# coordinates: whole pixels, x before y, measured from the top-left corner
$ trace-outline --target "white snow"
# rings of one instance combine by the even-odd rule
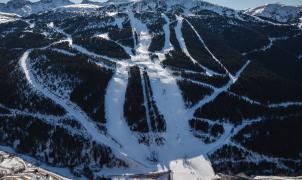
[[[76,11],[80,9],[83,9],[88,11],[90,10],[94,10],[101,7],[99,5],[91,4],[71,4],[73,5],[61,6],[63,7],[58,7],[57,10],[61,9],[68,10],[72,10]]]
[[[213,54],[205,43],[201,36],[200,35],[191,23],[187,20],[186,21],[190,26],[195,33],[198,37],[200,41],[203,45],[204,47],[216,62],[225,70],[230,78],[230,79],[235,80],[235,76],[234,78],[233,76],[221,62],[217,57]]]
[[[170,40],[170,20],[164,13],[162,16],[166,22],[163,28],[165,35],[165,42],[162,51],[155,53],[159,56],[159,61],[151,61],[148,49],[151,43],[152,37],[149,32],[147,26],[135,17],[130,7],[127,12],[133,31],[137,33],[138,37],[138,41],[135,40],[135,54],[132,53],[130,48],[124,46],[117,42],[110,39],[108,33],[100,34],[96,34],[95,36],[117,43],[124,48],[131,58],[122,60],[100,55],[92,52],[81,46],[73,43],[72,36],[63,30],[55,26],[53,22],[48,23],[48,27],[53,29],[67,37],[59,42],[67,41],[71,48],[90,57],[97,57],[106,59],[117,64],[116,68],[109,67],[105,64],[97,63],[99,66],[116,70],[114,75],[110,81],[106,91],[105,100],[105,110],[107,121],[106,123],[107,133],[101,132],[83,110],[67,98],[65,98],[48,89],[31,68],[29,56],[33,49],[27,50],[19,60],[21,69],[24,74],[27,81],[32,89],[64,108],[68,115],[79,122],[91,139],[101,144],[104,144],[111,148],[116,156],[126,161],[130,165],[129,169],[110,169],[104,168],[98,174],[109,175],[115,175],[116,172],[123,173],[127,172],[142,173],[153,171],[159,171],[172,170],[173,174],[173,179],[212,179],[215,175],[214,171],[208,158],[208,154],[211,153],[223,145],[229,143],[233,143],[230,138],[247,125],[260,121],[259,119],[251,120],[245,120],[240,126],[235,126],[230,123],[221,123],[226,131],[213,143],[209,144],[205,144],[192,133],[188,121],[194,117],[194,112],[199,108],[215,100],[221,93],[226,92],[252,103],[260,103],[247,97],[241,96],[228,92],[229,88],[237,81],[241,74],[250,62],[248,60],[234,76],[228,70],[208,47],[204,40],[191,23],[182,17],[177,15],[177,24],[175,28],[176,36],[180,46],[183,51],[191,60],[194,63],[205,69],[207,75],[221,75],[199,64],[190,54],[188,50],[181,30],[183,21],[186,21],[197,36],[202,45],[211,56],[214,63],[218,63],[226,72],[230,79],[226,85],[220,88],[217,88],[208,84],[191,80],[192,83],[202,85],[213,89],[213,93],[200,100],[196,105],[189,109],[185,108],[184,101],[176,81],[182,77],[176,77],[172,75],[170,71],[162,67],[161,63],[164,58],[166,53],[173,49]],[[149,76],[155,102],[160,112],[164,117],[167,128],[165,132],[155,134],[165,139],[164,145],[157,145],[153,142],[149,145],[143,144],[139,144],[137,136],[139,134],[130,131],[123,114],[123,107],[125,99],[125,94],[128,81],[128,67],[136,65],[142,70],[146,70]],[[85,12],[98,8],[100,6],[80,4],[82,5],[73,5],[57,8],[57,10],[74,10],[81,9]],[[232,15],[240,17],[236,11],[228,11],[222,8],[215,8],[209,5],[207,8],[219,13]],[[302,106],[301,102],[285,102],[278,104],[273,104],[267,105],[272,108],[279,107],[286,107],[296,105]],[[53,118],[54,122],[59,117],[52,117],[37,114],[27,113],[32,116],[38,116],[45,121],[49,120]],[[158,162],[151,162],[147,159],[153,151],[158,155]],[[270,43],[259,50],[265,51],[272,46],[274,41],[281,39],[279,38],[270,38]],[[71,56],[76,54],[61,49],[52,48],[52,50]],[[115,23],[119,28],[123,27],[124,18],[115,18]],[[177,0],[177,4],[182,1],[186,7],[191,7],[193,1],[187,2],[183,0]],[[26,114],[26,112],[10,109],[11,115],[16,114]],[[116,16],[116,13],[106,12],[110,16]],[[146,90],[144,89],[145,106],[147,106],[146,101]],[[147,116],[149,128],[151,130],[150,118]],[[173,5],[173,1],[169,0],[169,9]],[[189,73],[199,73],[194,71],[184,70]],[[49,46],[38,49],[44,49],[51,46]],[[33,29],[35,25],[30,25]]]
[[[0,24],[9,22],[18,20],[19,18],[20,17],[15,14],[8,13],[4,13],[0,12]]]
[[[163,48],[162,51],[167,52],[173,49],[173,47],[170,41],[170,20],[163,12],[162,17],[165,19],[166,23],[163,28],[165,35],[165,43]]]
[[[119,63],[118,69],[112,80],[110,81],[106,96],[106,114],[108,121],[106,126],[109,134],[119,142],[129,157],[133,157],[148,169],[154,169],[160,171],[167,169],[172,170],[174,175],[173,179],[183,179],[187,178],[192,179],[210,179],[214,177],[214,172],[209,161],[206,157],[208,152],[214,147],[218,146],[222,143],[222,139],[211,145],[206,145],[201,141],[193,136],[191,132],[187,121],[191,118],[193,110],[186,110],[183,99],[175,78],[167,70],[162,68],[158,62],[151,62],[148,52],[148,48],[151,42],[151,37],[146,26],[136,19],[130,11],[129,17],[134,29],[138,34],[139,43],[136,49],[136,55],[131,55],[131,61],[123,63]],[[130,131],[123,116],[123,105],[127,82],[127,67],[135,64],[147,71],[150,78],[154,99],[158,108],[165,118],[167,129],[163,134],[165,141],[164,145],[158,146],[148,146],[138,143],[136,136]],[[236,81],[240,74],[248,64],[247,62],[228,85],[223,88],[218,90],[207,102],[216,98],[220,92],[225,91]],[[159,161],[158,163],[154,164],[146,160],[150,150],[157,152]],[[230,132],[231,126],[226,126],[227,132]],[[199,107],[206,103],[206,101],[202,101]]]
[[[195,110],[203,105],[212,101],[221,93],[227,90],[238,78],[249,62],[246,63],[230,81],[227,85],[221,88],[215,88],[214,93],[202,100],[195,106],[191,109],[187,110],[185,107],[184,102],[176,81],[177,77],[172,76],[169,71],[163,68],[160,63],[163,59],[165,50],[171,49],[171,44],[169,40],[169,30],[167,24],[164,31],[166,39],[164,48],[162,52],[158,52],[159,57],[159,61],[151,62],[148,49],[151,43],[151,36],[146,25],[134,17],[133,11],[128,10],[129,18],[134,32],[138,33],[138,41],[135,46],[136,54],[134,55],[127,50],[132,60],[119,61],[110,57],[106,57],[93,53],[78,45],[73,44],[72,37],[61,29],[55,27],[53,23],[48,24],[50,27],[65,35],[71,47],[83,54],[94,57],[102,57],[117,63],[117,68],[115,74],[109,83],[105,98],[105,105],[106,111],[108,136],[100,133],[85,114],[76,106],[70,102],[54,95],[42,86],[32,78],[33,76],[30,72],[30,66],[25,63],[29,52],[25,53],[23,58],[20,60],[26,76],[28,80],[32,85],[46,96],[63,107],[70,115],[74,115],[82,124],[93,139],[100,143],[104,143],[110,147],[122,158],[131,164],[127,172],[132,172],[141,173],[153,171],[163,171],[169,169],[173,171],[174,175],[174,179],[182,179],[186,178],[195,179],[210,179],[214,177],[214,173],[210,162],[207,158],[207,153],[213,149],[220,146],[231,131],[232,125],[225,124],[225,133],[215,143],[208,145],[204,144],[201,140],[195,138],[189,127],[188,120],[192,118]],[[153,92],[154,99],[159,110],[164,116],[167,128],[166,132],[157,134],[165,139],[164,144],[159,146],[152,145],[139,144],[136,133],[131,132],[123,116],[123,105],[128,78],[128,68],[133,65],[138,65],[141,69],[145,69],[148,73]],[[181,22],[176,29],[177,35],[180,43],[186,52],[186,48],[181,31]],[[158,156],[158,163],[152,163],[147,160],[151,152],[155,152]],[[215,60],[214,62],[221,63],[208,48],[191,24],[192,29],[195,31],[203,45],[209,52]],[[113,169],[111,170],[102,171],[99,173],[109,175],[120,171]],[[101,34],[100,37],[111,40],[106,34]],[[179,23],[184,19],[179,18]]]
[[[107,40],[111,39],[109,37],[109,34],[108,33],[104,33],[102,34],[98,34],[94,36],[99,37]]]
[[[281,107],[286,108],[290,106],[302,106],[302,102],[284,102],[282,103],[275,104],[271,104],[268,106],[272,108],[276,108]]]
[[[70,56],[75,56],[76,54],[70,52],[62,49],[55,48],[51,48],[51,50],[64,54]]]
[[[284,23],[288,23],[295,20],[302,11],[301,7],[295,6],[288,6],[280,4],[269,4],[262,6],[252,9],[246,10],[248,11],[244,12],[252,15],[255,16],[268,18],[276,21]]]
[[[207,96],[191,108],[192,114],[200,107],[201,107],[206,104],[213,101],[215,98],[223,92],[227,91],[238,79],[243,71],[248,65],[250,62],[251,61],[247,61],[237,73],[233,78],[234,79],[230,79],[230,81],[224,86],[220,88],[216,88],[213,93],[209,96]]]
[[[199,66],[206,71],[206,74],[210,76],[215,75],[219,74],[202,65],[197,62],[190,54],[186,46],[186,44],[183,37],[182,28],[182,24],[184,19],[180,16],[177,16],[177,24],[175,28],[176,37],[182,50],[186,55],[186,56],[190,58],[193,63]]]
[[[270,108],[287,108],[291,106],[302,106],[302,102],[283,102],[271,104],[264,104],[258,101],[252,99],[246,96],[239,95],[232,92],[230,92],[228,91],[227,93],[232,96],[238,97],[239,98],[243,100],[252,104],[260,105],[262,106],[266,106]]]
[[[89,134],[92,140],[99,143],[104,144],[112,148],[113,151],[117,153],[116,155],[120,155],[122,159],[125,155],[119,151],[120,147],[112,138],[100,132],[100,131],[96,126],[94,122],[76,105],[69,100],[67,99],[63,99],[59,97],[50,91],[39,82],[36,79],[30,70],[30,64],[28,61],[28,57],[30,53],[32,50],[30,49],[25,52],[19,60],[21,68],[25,75],[28,82],[32,87],[32,88],[62,107],[67,113],[70,116],[77,120],[86,130]]]

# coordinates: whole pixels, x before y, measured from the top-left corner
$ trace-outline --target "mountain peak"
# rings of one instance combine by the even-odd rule
[[[274,20],[274,21],[283,22],[281,23],[294,22],[296,21],[300,18],[298,17],[302,17],[302,7],[296,6],[291,6],[277,3],[275,4],[268,4],[258,7],[247,10],[246,13],[250,14],[251,15],[257,16]]]
[[[44,11],[58,7],[63,6],[75,4],[68,0],[42,0],[35,2],[31,2],[27,0],[10,0],[5,4],[0,6],[0,11],[10,13],[14,13],[23,16],[27,16],[33,13],[36,13]]]

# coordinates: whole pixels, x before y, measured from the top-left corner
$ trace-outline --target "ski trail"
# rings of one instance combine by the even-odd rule
[[[76,56],[76,54],[70,52],[62,49],[55,48],[51,48],[52,51],[55,51],[68,56]]]
[[[150,139],[149,143],[150,143],[150,146],[152,146],[154,142],[153,141],[153,137],[151,135],[153,132],[151,123],[150,114],[149,114],[150,112],[148,107],[148,103],[147,98],[148,100],[147,93],[145,83],[145,81],[143,77],[143,72],[141,72],[141,83],[143,88],[144,104],[146,111],[146,118],[148,126],[148,131],[149,129],[148,135]],[[150,142],[151,140],[153,142]]]
[[[121,144],[125,153],[128,157],[133,157],[144,164],[145,167],[150,163],[145,159],[148,155],[149,150],[147,146],[143,144],[139,144],[137,138],[134,133],[132,133],[125,119],[124,120],[123,108],[125,100],[125,96],[128,79],[127,69],[127,65],[119,67],[111,80],[108,85],[105,97],[105,111],[107,120],[106,126],[108,133]]]
[[[19,60],[20,64],[22,70],[25,75],[28,82],[32,87],[35,90],[59,105],[64,108],[68,115],[72,117],[77,120],[86,129],[90,136],[92,140],[101,144],[103,144],[119,152],[120,146],[119,146],[112,140],[108,137],[101,133],[94,123],[79,107],[68,100],[67,99],[63,99],[56,95],[50,91],[45,87],[44,87],[36,80],[34,76],[30,71],[30,65],[27,61],[29,55],[32,50],[28,50],[23,54]]]
[[[206,158],[203,152],[205,149],[205,145],[191,133],[188,121],[191,117],[191,116],[186,109],[180,90],[174,77],[167,71],[160,66],[160,64],[147,65],[152,88],[153,86],[153,96],[157,106],[163,116],[164,116],[166,124],[166,131],[163,136],[166,140],[164,145],[162,146],[155,147],[159,157],[159,164],[173,171],[173,179],[182,179],[186,177],[190,179],[212,179],[214,176],[214,172],[209,161]],[[187,148],[191,148],[189,153]],[[183,163],[185,158],[187,163]],[[174,152],[170,152],[172,148]]]
[[[163,27],[163,28],[165,35],[165,42],[164,46],[162,50],[164,52],[170,52],[168,51],[173,50],[173,47],[170,40],[170,19],[163,13],[162,12],[162,17],[165,19],[166,23]]]
[[[207,153],[208,156],[217,150],[224,145],[231,143],[232,143],[232,137],[239,133],[239,131],[240,131],[246,127],[246,126],[251,125],[254,123],[259,122],[263,119],[259,118],[257,119],[247,120],[243,121],[240,125],[236,126],[232,125],[229,125],[228,131],[220,140],[215,142],[216,143],[211,144],[212,148],[209,149]]]
[[[250,103],[253,104],[257,105],[264,106],[271,108],[287,108],[291,106],[302,106],[302,102],[294,102],[288,101],[290,102],[284,102],[268,104],[264,104],[258,101],[252,99],[246,96],[239,95],[235,93],[228,91],[227,92],[228,94],[232,96],[236,97],[240,99]]]
[[[72,36],[64,31],[64,30],[54,26],[53,22],[52,22],[48,24],[48,27],[53,29],[57,32],[62,34],[67,38],[63,41],[67,41],[69,44],[69,46],[81,53],[94,58],[102,58],[109,61],[113,62],[117,63],[115,62],[123,61],[123,59],[118,59],[102,55],[100,55],[90,51],[83,47],[79,45],[74,44],[73,41]],[[115,70],[113,68],[109,66],[102,62],[95,62],[96,64],[101,66],[107,69]]]
[[[289,26],[287,24],[275,23],[268,20],[265,20],[261,18],[254,15],[251,15],[246,12],[243,12],[244,14],[253,18],[257,21],[264,23],[265,23],[277,26]]]
[[[144,104],[144,105],[146,109],[146,117],[148,126],[149,132],[152,132],[152,129],[151,122],[149,114],[149,110],[147,102],[147,98],[146,89],[144,81],[142,74],[141,72],[141,76],[142,78],[141,83],[143,88]]]
[[[213,90],[218,89],[212,85],[198,81],[187,78],[184,78],[180,76],[178,76],[177,78],[176,76],[176,80],[187,81],[192,83],[195,84],[209,88]]]
[[[108,33],[104,33],[106,34],[100,34],[93,36],[95,37],[104,39],[108,41],[110,41],[118,45],[123,48],[125,52],[129,55],[132,54],[131,48],[128,47],[114,40],[113,40],[110,38],[109,37]]]
[[[191,114],[193,115],[195,111],[199,108],[212,101],[219,95],[223,92],[227,91],[238,79],[243,71],[248,65],[251,62],[249,61],[248,60],[236,74],[226,85],[221,88],[216,88],[213,93],[209,96],[206,97],[200,101],[195,105],[191,108]]]
[[[196,138],[192,134],[189,129],[188,119],[190,118],[184,104],[183,99],[175,78],[165,69],[158,63],[151,61],[149,56],[148,49],[151,43],[151,37],[148,31],[148,28],[138,20],[134,18],[133,14],[129,13],[130,19],[135,26],[134,28],[139,35],[139,43],[136,56],[132,56],[131,61],[148,72],[153,93],[153,97],[160,112],[164,117],[166,124],[166,132],[160,133],[166,139],[163,145],[151,147],[153,150],[158,153],[158,159],[159,161],[156,168],[165,169],[170,169],[174,172],[181,172],[182,175],[187,175],[188,177],[192,177],[206,179],[210,179],[214,176],[214,172],[209,161],[203,156],[201,151],[203,144]],[[176,163],[182,159],[187,159],[188,165],[183,164],[185,163]],[[190,152],[186,151],[189,146],[191,148]],[[193,172],[196,173],[192,176],[189,174]],[[160,54],[159,58],[165,57]],[[174,152],[170,152],[172,148]],[[173,177],[177,179],[181,177]],[[162,58],[158,60],[161,62]]]
[[[139,28],[138,24],[142,23],[135,19],[133,14],[134,13],[130,12],[128,13],[130,21],[134,26],[132,27],[134,31],[138,32],[139,38],[140,40],[137,47],[136,51],[136,55],[129,54],[131,57],[131,61],[127,62],[120,62],[115,74],[109,83],[109,84],[105,98],[106,116],[108,120],[106,126],[109,134],[119,141],[118,142],[122,144],[124,150],[129,156],[136,157],[136,159],[148,166],[155,167],[146,159],[149,155],[150,151],[150,147],[144,144],[139,144],[136,133],[132,132],[129,127],[124,118],[123,107],[125,100],[126,89],[128,80],[128,68],[132,65],[137,65],[141,68],[145,66],[141,65],[149,61],[149,54],[144,52],[148,52],[148,44],[150,37],[147,32]],[[141,85],[144,87],[144,84]],[[144,95],[145,97],[145,90]],[[145,108],[148,109],[148,107]]]
[[[182,50],[186,55],[187,56],[189,57],[194,64],[198,64],[198,62],[192,57],[191,57],[190,53],[189,53],[187,48],[183,37],[182,30],[181,30],[182,28],[183,18],[179,16],[177,16],[177,24],[175,28],[176,37]]]
[[[269,39],[269,43],[258,49],[254,49],[254,50],[248,52],[242,53],[242,55],[246,55],[252,53],[262,51],[266,51],[272,48],[275,42],[281,40],[286,40],[290,38],[291,37],[269,37],[271,38],[267,38]]]
[[[227,69],[221,62],[211,51],[206,44],[200,35],[194,27],[189,21],[185,19],[185,20],[189,25],[195,33],[202,44],[207,51],[218,64],[225,70],[230,78],[230,79],[235,80],[235,78]]]
[[[180,16],[177,16],[177,24],[175,28],[176,37],[182,50],[186,55],[192,62],[200,67],[206,71],[206,74],[210,76],[215,75],[220,75],[220,74],[202,65],[191,56],[188,50],[185,42],[183,37],[182,28],[182,24],[184,19]]]

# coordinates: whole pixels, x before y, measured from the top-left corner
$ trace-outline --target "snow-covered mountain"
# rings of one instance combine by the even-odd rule
[[[248,14],[273,20],[278,22],[285,23],[291,23],[295,22],[300,21],[300,18],[302,18],[302,6],[291,6],[280,4],[268,4],[266,5],[255,8],[250,9],[245,12],[248,13]]]
[[[69,5],[73,4],[71,1],[67,0],[41,0],[37,2],[31,2],[27,0],[11,0],[4,4],[0,5],[0,11],[10,13],[14,13],[23,16],[27,16],[31,14],[41,12],[55,8],[61,6]]]
[[[61,168],[68,168],[73,175],[88,179],[109,178],[126,174],[148,174],[152,172],[159,172],[164,175],[172,173],[174,179],[213,179],[216,173],[235,174],[243,172],[249,175],[296,175],[302,173],[302,144],[297,137],[301,137],[302,97],[302,65],[301,61],[302,31],[297,25],[283,24],[198,0],[113,0],[98,5],[87,3],[62,6],[25,17],[17,17],[8,22],[0,23],[0,88],[0,109],[0,145],[12,148],[20,154],[25,154],[54,167],[59,172]]]

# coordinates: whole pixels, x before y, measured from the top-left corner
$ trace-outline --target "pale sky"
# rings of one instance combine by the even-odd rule
[[[271,3],[281,3],[291,5],[302,5],[302,0],[205,0],[212,3],[218,4],[236,9],[245,9],[255,7],[266,4]],[[81,0],[70,0],[77,3],[81,2]],[[0,0],[0,2],[6,2],[9,0]],[[96,1],[106,1],[104,0],[93,0]],[[36,0],[31,0],[34,1],[38,1]]]

